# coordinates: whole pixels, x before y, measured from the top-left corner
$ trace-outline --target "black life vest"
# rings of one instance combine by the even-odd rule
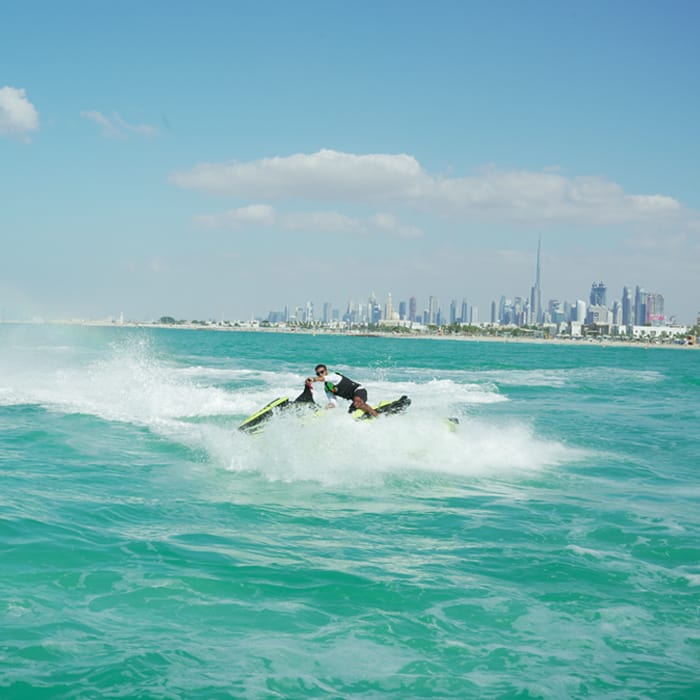
[[[355,390],[361,386],[360,384],[351,380],[338,372],[334,373],[341,375],[341,380],[337,385],[333,385],[330,381],[325,381],[325,387],[328,392],[348,400],[352,400],[354,395]]]

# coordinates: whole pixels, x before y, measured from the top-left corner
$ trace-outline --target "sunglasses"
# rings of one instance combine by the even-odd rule
[[[326,370],[319,370],[315,372],[317,376],[321,376],[327,372]]]

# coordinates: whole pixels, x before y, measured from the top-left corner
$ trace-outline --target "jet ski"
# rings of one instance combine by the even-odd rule
[[[238,430],[251,434],[255,433],[261,430],[270,418],[283,412],[287,413],[291,408],[304,413],[310,408],[318,412],[318,407],[314,400],[311,385],[307,382],[302,393],[292,401],[287,397],[279,397],[267,404],[247,418],[238,426]],[[411,404],[410,397],[403,395],[397,399],[389,401],[383,401],[373,407],[380,416],[394,415],[405,412]],[[349,413],[354,419],[361,420],[375,419],[375,417],[356,408]]]

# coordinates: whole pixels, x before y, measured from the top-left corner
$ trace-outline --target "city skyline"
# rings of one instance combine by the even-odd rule
[[[583,295],[595,278],[613,289],[639,285],[663,294],[667,310],[686,323],[700,310],[700,202],[697,133],[700,5],[683,0],[670,5],[654,0],[635,6],[600,2],[575,8],[549,0],[531,4],[444,1],[438,5],[360,1],[349,5],[311,0],[302,4],[213,0],[195,7],[158,0],[105,5],[79,0],[58,4],[40,0],[4,7],[0,87],[0,312],[6,318],[103,318],[111,314],[146,320],[169,314],[185,318],[250,318],[286,304],[333,301],[337,305],[391,291],[395,300],[469,298],[485,319],[491,302],[502,295],[530,297],[541,235],[541,278],[530,304],[543,310],[549,299]]]
[[[253,318],[258,321],[283,322],[287,321],[328,323],[347,321],[349,312],[354,314],[352,321],[356,323],[387,321],[398,321],[415,321],[422,324],[445,325],[456,323],[469,324],[538,325],[555,323],[562,320],[586,321],[580,317],[596,307],[607,309],[612,316],[606,323],[618,325],[683,324],[673,313],[665,314],[665,299],[662,293],[645,289],[638,285],[634,285],[635,297],[633,302],[628,301],[632,288],[624,285],[618,297],[608,299],[608,286],[602,281],[593,281],[589,293],[564,299],[549,298],[540,312],[530,304],[537,285],[532,286],[529,300],[525,295],[502,296],[493,300],[483,311],[466,296],[459,297],[451,296],[447,302],[429,294],[424,305],[419,304],[419,296],[412,295],[406,299],[395,300],[392,292],[387,292],[383,302],[379,295],[370,294],[367,299],[350,299],[343,305],[328,301],[318,304],[311,300],[301,304],[286,305],[279,309],[271,309],[268,313],[254,314]],[[521,306],[522,316],[510,318],[514,312],[506,307]],[[554,313],[563,313],[567,319],[556,319]],[[570,311],[579,318],[570,319]],[[694,325],[692,319],[685,324]]]
[[[620,326],[678,324],[675,314],[665,314],[665,297],[657,291],[648,291],[636,284],[633,300],[630,286],[624,285],[619,298],[614,298],[608,303],[608,286],[602,281],[592,283],[587,302],[579,296],[562,299],[548,298],[547,305],[542,305],[541,270],[542,237],[538,236],[534,282],[528,296],[500,294],[498,301],[492,300],[489,306],[488,318],[479,319],[479,306],[470,301],[468,296],[450,297],[448,313],[443,314],[443,303],[435,295],[428,295],[426,304],[420,312],[416,294],[395,304],[392,293],[387,291],[383,306],[373,290],[366,300],[348,300],[345,310],[329,301],[323,301],[321,315],[317,315],[315,302],[308,301],[303,305],[285,306],[283,310],[270,310],[267,317],[257,316],[258,320],[277,322],[297,321],[330,323],[343,321],[348,323],[417,322],[426,325],[468,324],[539,325],[565,322],[594,323]]]

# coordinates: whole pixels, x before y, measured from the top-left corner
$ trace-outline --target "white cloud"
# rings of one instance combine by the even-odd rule
[[[427,173],[413,156],[384,154],[357,155],[329,150],[321,150],[315,153],[262,159],[245,163],[238,162],[201,164],[190,170],[172,173],[169,181],[184,188],[243,199],[284,200],[370,204],[386,203],[459,220],[517,222],[538,225],[554,223],[593,225],[652,223],[677,223],[685,219],[697,220],[697,215],[683,210],[677,199],[661,194],[643,195],[625,193],[621,186],[602,177],[567,177],[550,169],[544,172],[489,169],[469,177],[436,177]]]
[[[560,223],[598,225],[636,223],[676,218],[681,211],[681,205],[676,199],[662,195],[627,195],[619,185],[598,177],[582,177],[568,178],[560,174],[548,172],[502,171],[491,169],[477,176],[436,181],[426,200],[426,206],[445,207],[445,212],[459,216],[472,214],[480,218],[539,223]]]
[[[407,238],[412,238],[421,236],[422,232],[418,227],[401,224],[393,214],[380,212],[370,217],[369,221],[372,226],[376,227],[377,230]]]
[[[294,198],[317,200],[365,201],[372,198],[386,199],[392,197],[403,199],[412,195],[418,181],[424,176],[416,159],[407,155],[387,155],[381,154],[355,155],[325,149],[313,154],[297,154],[286,157],[267,158],[247,163],[200,164],[190,171],[172,173],[170,180],[181,187],[202,190],[212,193],[240,197],[276,200]]]
[[[39,115],[33,104],[28,100],[24,89],[5,86],[0,89],[0,136],[13,136],[25,141],[29,141],[28,133],[37,130],[39,126]]]
[[[81,112],[81,116],[86,119],[92,121],[102,127],[102,135],[107,138],[127,139],[130,134],[135,134],[145,136],[153,136],[157,134],[157,129],[149,125],[134,125],[127,123],[116,111],[110,118],[98,111],[92,110]]]
[[[362,220],[333,211],[317,211],[313,212],[294,212],[282,216],[280,222],[283,228],[294,231],[321,232],[326,233],[363,233],[365,228]]]
[[[169,270],[169,266],[167,262],[163,259],[159,257],[155,257],[150,260],[148,266],[149,270],[154,273],[158,274]]]
[[[206,215],[202,215],[194,217],[194,224],[201,228],[216,229],[238,229],[244,225],[251,225],[270,226],[274,225],[276,218],[274,209],[268,205],[251,205],[230,210],[220,214]]]
[[[218,214],[201,215],[194,217],[194,224],[201,228],[238,230],[242,228],[262,227],[267,228],[276,227],[281,230],[312,233],[343,234],[354,234],[365,235],[377,233],[400,237],[416,237],[422,235],[421,230],[414,226],[402,225],[392,214],[378,213],[366,218],[351,217],[334,211],[290,212],[278,212],[269,205],[255,204],[234,209]]]

